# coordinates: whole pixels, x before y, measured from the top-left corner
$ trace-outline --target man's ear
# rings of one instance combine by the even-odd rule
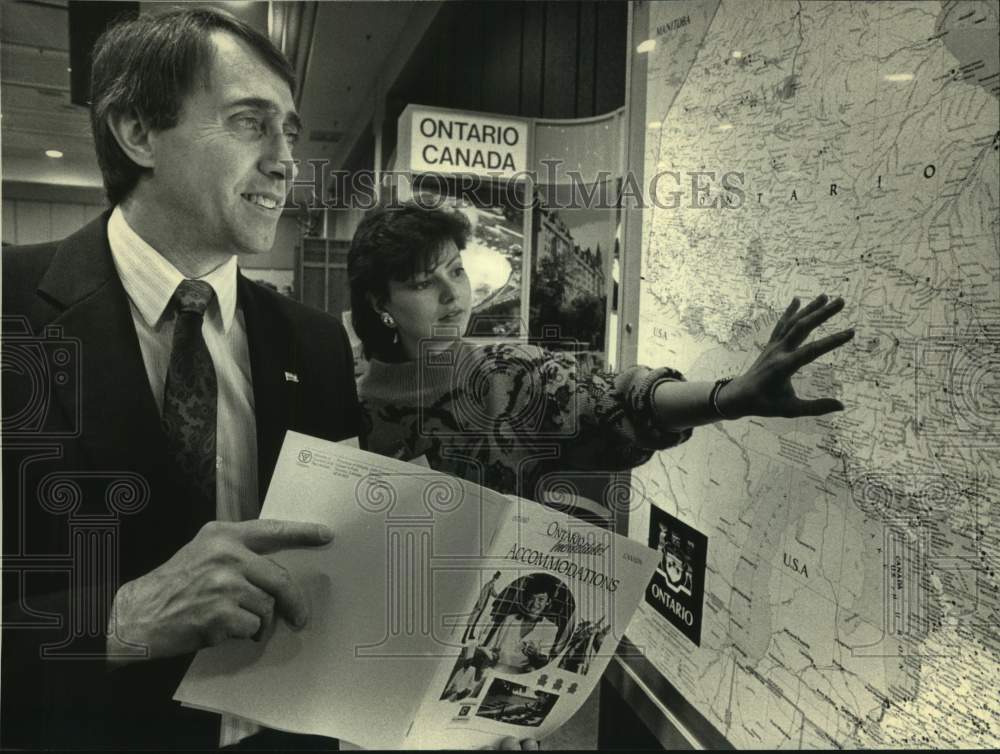
[[[141,167],[148,168],[153,168],[155,164],[155,156],[151,136],[151,132],[144,120],[136,113],[130,112],[119,114],[112,114],[107,117],[107,124],[123,152],[134,162]]]

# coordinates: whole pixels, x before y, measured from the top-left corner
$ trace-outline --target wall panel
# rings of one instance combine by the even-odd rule
[[[563,2],[546,5],[545,44],[543,62],[543,86],[542,117],[555,118],[572,118],[576,116],[577,65],[577,33],[578,3]]]
[[[522,57],[520,75],[521,84],[520,89],[521,100],[518,104],[518,114],[527,117],[538,117],[542,114],[543,90],[543,67],[545,36],[545,4],[526,3],[522,7]]]
[[[59,205],[53,204],[50,208],[50,241],[67,237],[83,226],[90,217],[86,215],[84,206],[76,204],[63,204]]]
[[[521,58],[521,24],[522,8],[518,3],[505,6],[490,3],[483,6],[485,36],[484,45],[485,54],[482,87],[482,109],[488,112],[504,111],[508,103],[517,102],[519,98]]]
[[[2,203],[2,239],[4,243],[12,244],[16,243],[16,222],[15,203],[11,200],[4,199]]]
[[[396,147],[397,118],[409,103],[528,117],[583,118],[610,112],[624,105],[627,3],[618,2],[446,2],[396,81],[388,89],[382,131],[384,158]]]
[[[46,242],[62,239],[75,232],[106,209],[104,206],[74,202],[52,202],[30,199],[3,198],[3,242],[20,245]]]
[[[595,113],[595,94],[597,39],[597,4],[584,2],[579,4],[579,11],[577,21],[576,71],[577,75],[575,113],[576,117],[586,117]],[[624,44],[622,48],[624,55]]]
[[[595,49],[595,99],[594,106],[595,114],[607,112],[624,104],[624,88],[626,64],[625,48],[627,32],[626,4],[598,3],[596,7],[597,15],[597,41]]]
[[[51,212],[49,203],[32,201],[18,201],[15,206],[16,224],[18,231],[17,244],[29,244],[46,242],[52,239],[51,232]]]

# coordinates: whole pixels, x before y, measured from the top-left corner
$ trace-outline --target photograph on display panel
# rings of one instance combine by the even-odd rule
[[[473,228],[461,258],[472,288],[472,311],[467,334],[471,337],[518,337],[523,334],[522,297],[525,254],[525,233],[524,188],[516,183],[481,181],[471,189],[454,178],[435,175],[426,175],[413,178],[413,195],[425,206],[448,206],[462,212]]]

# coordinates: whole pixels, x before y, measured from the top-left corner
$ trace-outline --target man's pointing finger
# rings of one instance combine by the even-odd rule
[[[262,519],[253,521],[242,522],[240,526],[239,539],[250,550],[259,554],[265,554],[284,549],[324,546],[333,540],[333,530],[322,524],[287,521],[271,519]]]

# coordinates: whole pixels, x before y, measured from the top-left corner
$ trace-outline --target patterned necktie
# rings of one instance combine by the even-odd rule
[[[205,311],[214,294],[210,284],[196,280],[183,280],[170,300],[176,313],[170,360],[165,385],[162,422],[167,438],[168,450],[192,495],[189,508],[191,522],[196,531],[203,524],[216,518],[216,446],[217,378],[211,357],[202,334],[202,325]]]

